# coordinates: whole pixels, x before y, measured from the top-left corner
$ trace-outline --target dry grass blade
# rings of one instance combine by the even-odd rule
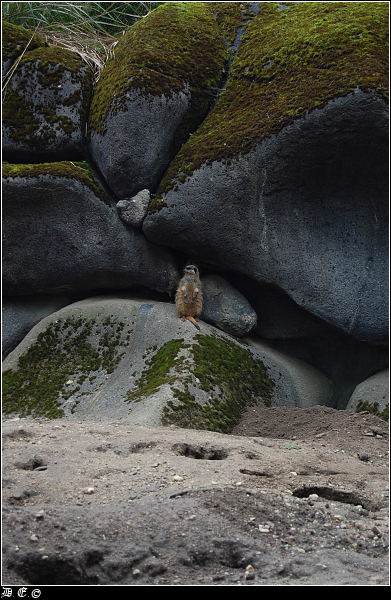
[[[76,53],[89,65],[94,75],[95,84],[97,82],[108,58],[118,41],[116,38],[109,36],[96,38],[98,37],[80,30],[70,29],[65,26],[61,26],[55,31],[42,29],[37,32],[51,45],[60,47]]]
[[[24,49],[22,53],[13,64],[7,73],[3,81],[4,83],[3,87],[1,88],[3,93],[6,88],[6,87],[17,67],[19,63],[23,57],[29,46],[34,36],[34,32],[29,41]]]

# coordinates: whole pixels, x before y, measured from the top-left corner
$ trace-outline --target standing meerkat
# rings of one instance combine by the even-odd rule
[[[182,320],[187,319],[190,321],[200,330],[200,328],[195,319],[195,317],[200,317],[202,310],[202,286],[200,281],[198,268],[193,265],[187,265],[184,269],[184,274],[180,282],[176,293],[175,300],[178,315]]]

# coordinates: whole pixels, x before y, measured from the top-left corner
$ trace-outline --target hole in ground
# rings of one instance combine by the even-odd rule
[[[200,445],[182,442],[172,444],[173,449],[178,455],[185,456],[196,459],[213,460],[222,460],[228,457],[229,451],[225,448],[221,446],[204,447]]]
[[[326,486],[303,486],[293,491],[293,496],[300,498],[307,498],[312,494],[316,494],[326,500],[342,502],[348,504],[359,505],[368,510],[376,510],[376,506],[371,501],[364,498],[356,492],[351,492],[328,487]]]
[[[33,457],[24,462],[19,462],[15,463],[15,466],[20,469],[25,470],[33,471],[39,467],[46,467],[47,463],[42,459],[38,457]]]

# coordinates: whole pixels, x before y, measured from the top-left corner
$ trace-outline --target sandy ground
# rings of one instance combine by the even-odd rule
[[[3,585],[345,585],[388,585],[388,505],[389,501],[388,424],[368,413],[354,414],[318,406],[309,409],[265,408],[260,406],[249,410],[231,435],[169,427],[154,428],[126,423],[83,420],[20,419],[3,421]]]

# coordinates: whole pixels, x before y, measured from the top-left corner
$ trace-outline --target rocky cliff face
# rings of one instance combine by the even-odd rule
[[[129,418],[129,398],[140,422],[159,424],[165,418],[186,414],[185,424],[227,431],[249,403],[261,401],[277,406],[311,406],[315,403],[345,409],[357,385],[388,367],[388,80],[388,12],[385,3],[165,3],[123,34],[95,87],[89,67],[75,53],[51,47],[36,35],[26,50],[29,33],[20,28],[4,25],[3,68],[5,74],[26,49],[6,88],[3,109],[3,278],[8,414],[83,415],[92,400],[100,419],[114,406],[124,419]],[[183,265],[190,259],[200,265],[205,301],[200,336],[215,343],[221,372],[219,381],[207,393],[205,381],[189,366],[200,341],[192,324],[177,320],[172,302]],[[100,337],[105,353],[110,352],[114,321],[127,327],[128,339],[115,365],[95,364],[97,379],[87,386],[92,367],[83,360],[58,368],[67,352],[66,311],[78,312],[82,300],[99,310],[93,297],[104,294],[108,319],[120,302],[122,314],[109,322],[88,316],[88,341],[83,332],[87,324],[79,322],[74,351],[98,351]],[[181,364],[187,355],[188,370],[167,371],[150,393],[135,399],[131,372],[141,376],[148,359],[158,374],[161,357]],[[243,403],[233,406],[228,391],[244,392],[231,381],[235,360],[226,348],[240,354],[241,378],[250,373]],[[44,373],[43,388],[54,390],[48,405],[40,403],[23,368],[27,365]],[[38,348],[56,324],[61,323],[61,339],[51,346],[52,366]],[[251,373],[266,368],[271,387],[263,398]],[[381,413],[387,406],[383,375],[371,401]],[[214,372],[204,352],[197,353],[199,372]],[[167,357],[165,351],[170,340],[186,345]],[[83,378],[78,390],[65,384]],[[53,383],[54,373],[61,372],[62,379]]]

